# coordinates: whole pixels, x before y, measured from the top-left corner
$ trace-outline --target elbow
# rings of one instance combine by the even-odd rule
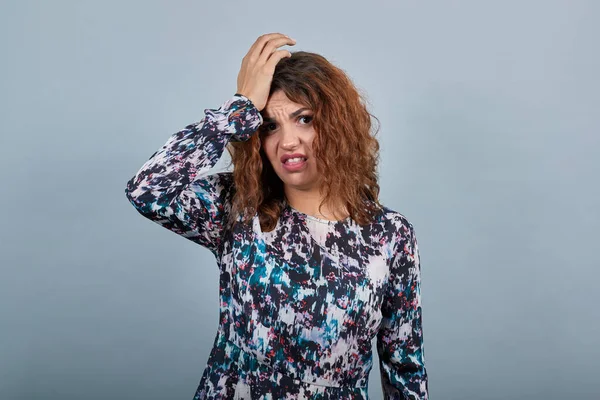
[[[177,192],[169,192],[161,191],[145,185],[135,183],[135,176],[127,184],[125,188],[125,195],[130,203],[140,214],[149,219],[156,221],[160,221],[164,219],[170,219],[174,212],[173,202],[176,200]]]
[[[135,177],[132,177],[127,183],[124,190],[127,199],[140,213],[145,214],[150,214],[151,210],[152,203],[151,198],[152,197],[150,192],[141,188],[141,186],[135,183]]]
[[[138,185],[135,184],[135,177],[132,177],[131,179],[127,181],[124,191],[127,199],[128,199],[135,207],[138,202],[139,193],[139,189]]]

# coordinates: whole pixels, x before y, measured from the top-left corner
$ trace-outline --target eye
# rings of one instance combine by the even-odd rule
[[[311,123],[313,119],[313,116],[309,115],[301,115],[298,117],[298,121],[299,120],[303,118],[307,121],[306,123],[307,125]]]
[[[259,133],[264,136],[265,136],[271,133],[272,129],[271,128],[277,125],[274,123],[263,123],[259,128]]]
[[[260,132],[265,135],[267,135],[271,133],[276,130],[277,130],[277,123],[273,122],[269,122],[260,126]],[[303,125],[308,125],[313,121],[313,117],[314,116],[305,114],[306,115],[301,115],[297,117],[297,121],[299,121],[303,119],[305,121]]]

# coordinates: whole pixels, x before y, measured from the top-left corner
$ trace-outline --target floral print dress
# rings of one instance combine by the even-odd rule
[[[204,118],[175,133],[152,155],[126,184],[126,196],[141,215],[210,250],[215,257],[220,273],[219,305],[219,324],[213,347],[193,399],[368,399],[368,377],[373,365],[371,340],[376,339],[384,399],[428,399],[428,380],[424,362],[421,310],[419,253],[413,226],[402,214],[385,207],[368,226],[360,226],[351,219],[328,221],[300,212],[286,203],[275,229],[270,232],[262,232],[257,214],[250,224],[243,224],[240,216],[231,229],[225,229],[225,222],[231,205],[233,180],[231,172],[207,173],[220,158],[228,142],[248,140],[263,122],[260,112],[247,97],[237,93],[217,109],[206,109]]]

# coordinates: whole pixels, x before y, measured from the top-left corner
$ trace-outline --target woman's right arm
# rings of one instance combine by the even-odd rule
[[[232,173],[205,174],[220,158],[229,140],[247,141],[263,122],[260,112],[266,105],[275,68],[281,58],[292,56],[288,50],[276,50],[283,45],[293,45],[296,41],[280,33],[263,34],[256,40],[242,60],[242,64],[237,79],[237,93],[216,110],[206,108],[205,116],[200,122],[189,125],[171,136],[164,146],[154,153],[134,176],[127,182],[126,195],[135,208],[143,215],[170,230],[208,248],[219,258],[226,223],[231,204],[233,182]]]
[[[145,217],[176,233],[209,249],[218,258],[223,234],[223,229],[229,210],[232,193],[233,179],[230,172],[207,175],[206,172],[212,168],[221,157],[226,145],[230,140],[247,141],[263,122],[261,114],[249,98],[238,92],[217,109],[205,109],[205,116],[200,122],[191,124],[169,137],[166,143],[148,159],[136,174],[127,182],[125,193],[132,205]]]

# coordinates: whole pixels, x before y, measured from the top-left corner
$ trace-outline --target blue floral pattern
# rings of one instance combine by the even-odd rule
[[[286,203],[274,231],[262,232],[257,214],[250,224],[243,224],[240,217],[230,230],[225,228],[231,205],[234,184],[231,172],[207,173],[220,158],[228,141],[247,141],[263,122],[262,116],[247,97],[237,93],[217,109],[206,109],[204,118],[172,135],[162,147],[152,155],[127,183],[125,191],[128,199],[141,215],[210,250],[215,257],[220,273],[220,321],[214,345],[193,399],[368,399],[368,379],[372,366],[372,340],[376,338],[384,399],[428,399],[428,380],[424,362],[421,309],[419,252],[413,226],[402,214],[384,207],[370,224],[361,227],[349,217],[339,221],[327,221],[301,212]]]

